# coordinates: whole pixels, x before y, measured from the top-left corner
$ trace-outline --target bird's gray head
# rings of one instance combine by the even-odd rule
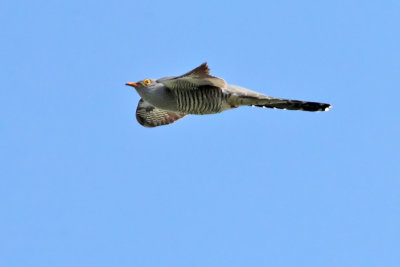
[[[140,89],[145,90],[147,88],[151,89],[152,88],[157,84],[156,80],[150,79],[144,79],[146,80],[142,80],[135,83],[133,82],[129,82],[124,85],[135,87],[133,88],[137,89]]]

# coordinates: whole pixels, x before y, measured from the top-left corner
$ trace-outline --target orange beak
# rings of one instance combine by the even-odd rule
[[[124,85],[135,87],[136,88],[138,86],[137,83],[129,82],[128,82]]]

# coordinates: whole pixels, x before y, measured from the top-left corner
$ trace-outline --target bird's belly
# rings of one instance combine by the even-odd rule
[[[227,95],[222,92],[220,88],[208,87],[210,88],[204,88],[197,90],[177,90],[175,94],[176,98],[176,102],[177,110],[182,113],[189,114],[198,114],[198,115],[219,113],[227,109],[226,104]]]

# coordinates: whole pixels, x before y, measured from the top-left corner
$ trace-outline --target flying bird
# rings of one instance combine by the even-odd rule
[[[315,111],[326,111],[331,108],[331,104],[277,98],[265,95],[239,86],[228,84],[223,79],[210,75],[210,70],[206,62],[187,73],[180,76],[165,77],[158,79],[146,79],[136,82],[129,82],[125,84],[134,87],[141,97],[136,112],[137,121],[143,126],[148,127],[153,127],[170,124],[190,114],[204,115],[207,114],[214,114],[242,106],[250,106],[279,109],[292,110]]]

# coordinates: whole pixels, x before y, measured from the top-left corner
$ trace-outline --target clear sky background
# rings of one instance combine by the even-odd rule
[[[265,1],[4,1],[0,2],[1,45],[0,49],[0,267],[53,266],[133,266],[142,267],[165,266],[400,266],[400,51],[400,2],[395,0]],[[187,117],[169,126],[147,129],[136,123],[135,110],[140,96],[124,82],[182,74],[207,61],[212,73],[228,81],[273,96],[332,103],[334,108],[330,112],[309,113],[245,107],[216,115]]]

